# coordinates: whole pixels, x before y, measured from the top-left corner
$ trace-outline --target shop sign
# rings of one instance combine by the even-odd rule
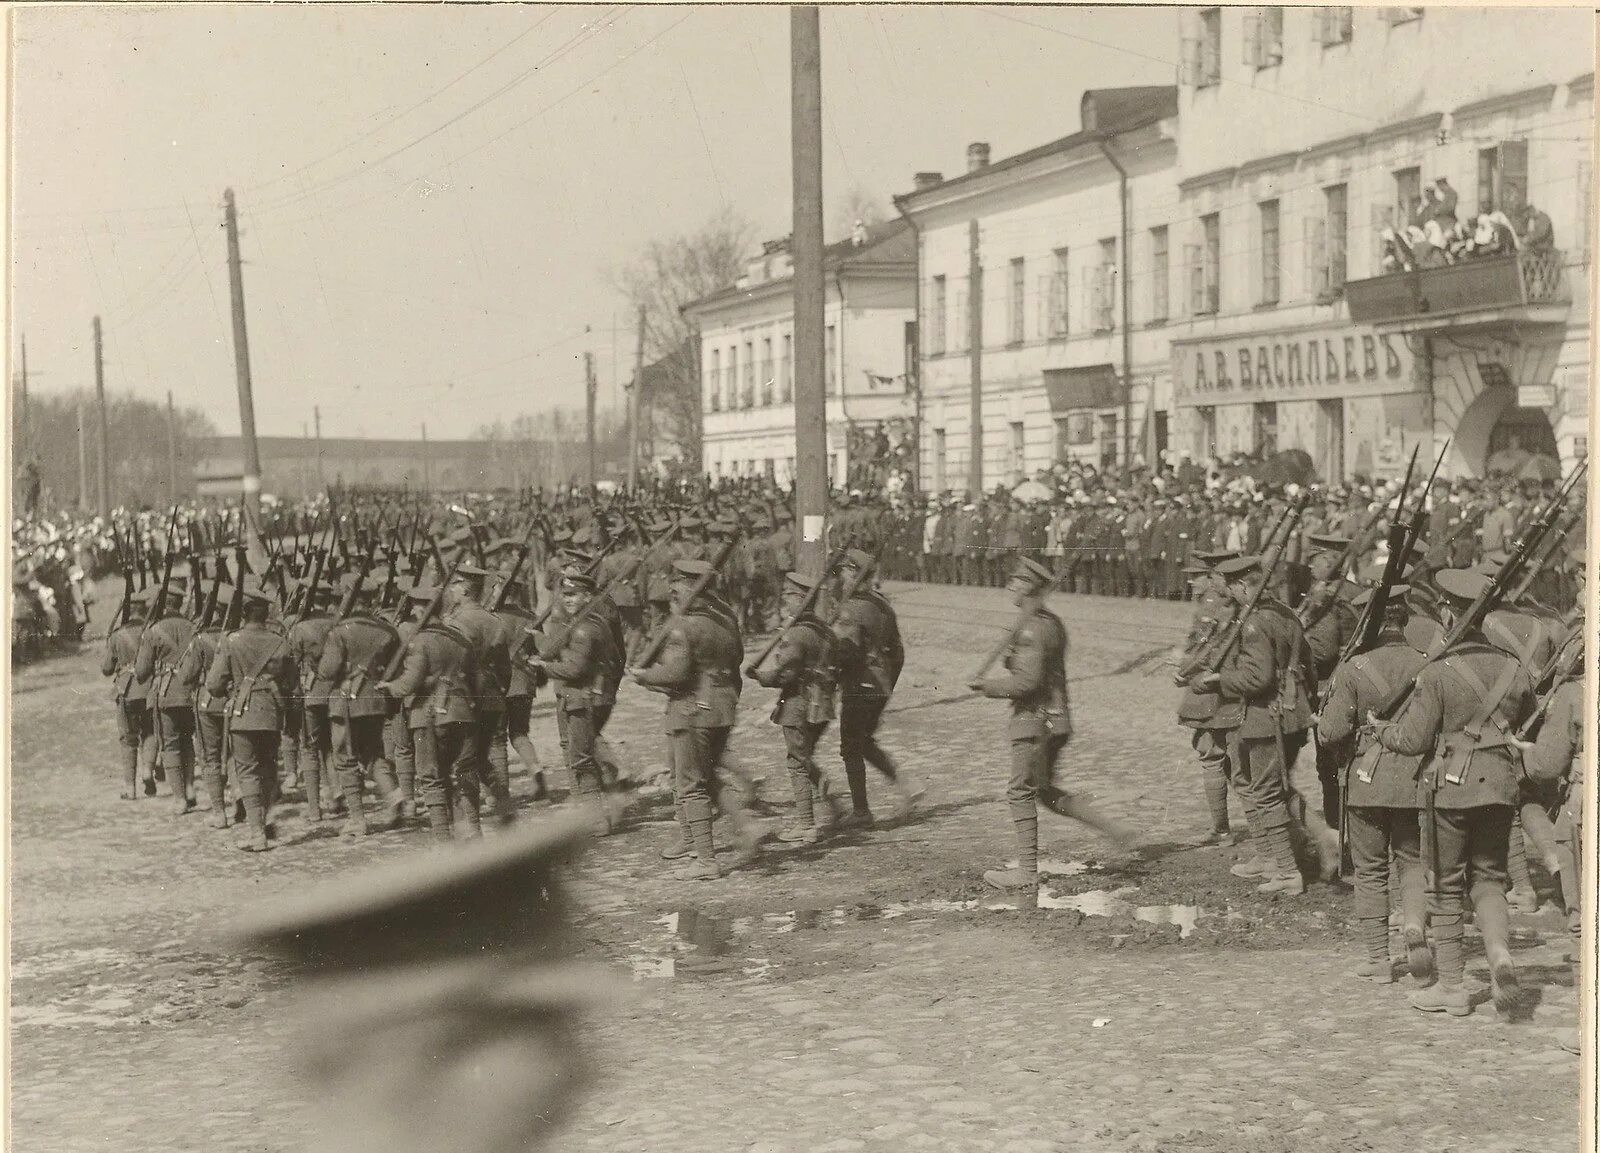
[[[1231,337],[1173,344],[1175,401],[1180,404],[1205,405],[1244,401],[1311,399],[1351,395],[1408,392],[1414,387],[1414,358],[1404,337],[1351,327],[1310,331],[1243,334]]]
[[[1556,390],[1554,385],[1518,385],[1517,390],[1517,407],[1527,409],[1554,409],[1556,402]]]

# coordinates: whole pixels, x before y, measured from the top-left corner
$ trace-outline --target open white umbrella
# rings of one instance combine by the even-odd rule
[[[1051,489],[1036,479],[1030,478],[1023,481],[1011,490],[1012,496],[1021,501],[1028,503],[1032,503],[1049,499],[1053,494]]]

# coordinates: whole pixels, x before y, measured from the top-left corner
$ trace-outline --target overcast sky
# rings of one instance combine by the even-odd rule
[[[224,432],[238,431],[221,198],[227,185],[238,195],[258,431],[296,435],[320,404],[324,435],[411,436],[465,436],[492,419],[582,402],[582,352],[595,353],[604,407],[632,370],[631,320],[607,275],[651,238],[688,230],[726,203],[752,221],[759,237],[786,235],[790,216],[788,13],[785,9],[503,6],[187,6],[146,10],[34,8],[15,11],[14,332],[26,335],[34,388],[43,394],[92,384],[91,316],[104,317],[107,387],[202,407]],[[995,159],[1078,130],[1078,100],[1086,87],[1173,82],[1177,11],[866,8],[823,10],[825,193],[830,210],[857,186],[887,205],[919,169],[961,172],[968,141],[989,140]]]

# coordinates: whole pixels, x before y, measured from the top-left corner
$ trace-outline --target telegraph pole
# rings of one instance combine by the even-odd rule
[[[96,315],[93,319],[93,341],[98,412],[98,440],[97,483],[96,492],[98,513],[103,516],[109,516],[111,510],[108,472],[109,450],[108,422],[103,373],[102,331],[100,318]]]
[[[643,410],[642,394],[645,339],[646,309],[641,305],[638,310],[635,368],[632,386],[629,391],[629,452],[627,481],[630,491],[637,485],[641,437],[640,423]]]
[[[232,321],[243,455],[242,504],[251,540],[256,549],[260,549],[259,532],[260,463],[256,434],[241,265],[234,194],[231,188],[224,192],[224,226],[226,230],[232,311]]]
[[[77,443],[78,465],[78,484],[77,505],[80,510],[87,508],[89,500],[88,462],[87,457],[84,402],[80,397],[77,403]]]
[[[586,402],[585,426],[587,457],[587,483],[592,491],[597,479],[596,458],[596,400],[597,386],[594,357],[590,351],[584,353]]]
[[[820,19],[817,5],[791,6],[791,140],[793,196],[793,225],[796,478],[797,517],[801,531],[795,552],[798,569],[820,578],[826,546],[825,536],[828,495],[826,406],[824,390],[824,305]]]
[[[326,490],[326,484],[324,470],[320,413],[320,406],[313,406],[316,449],[316,456],[317,474],[319,489]]]
[[[178,463],[176,421],[172,394],[169,389],[167,396],[168,465],[169,503],[178,501]]]

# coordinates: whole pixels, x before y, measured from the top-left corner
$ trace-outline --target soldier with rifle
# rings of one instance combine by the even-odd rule
[[[206,691],[215,697],[228,699],[228,724],[233,756],[235,786],[245,812],[246,837],[236,846],[245,851],[258,852],[268,850],[267,809],[271,795],[267,776],[274,771],[280,737],[282,709],[294,690],[294,677],[282,630],[267,620],[272,597],[253,580],[236,588],[231,599],[240,607],[241,627],[223,636],[206,677]]]
[[[1011,772],[1006,794],[1019,857],[1017,867],[985,871],[984,880],[997,888],[1032,890],[1038,885],[1038,804],[1041,800],[1048,811],[1084,822],[1125,845],[1133,838],[1057,786],[1055,779],[1058,758],[1073,734],[1066,670],[1067,633],[1062,621],[1045,606],[1046,595],[1056,584],[1051,570],[1026,557],[1019,559],[1007,584],[1021,610],[1004,643],[969,680],[969,688],[988,697],[1010,700],[1012,706],[1008,734],[1011,750]],[[988,677],[988,667],[1003,653],[1005,674]]]
[[[510,663],[506,632],[500,620],[483,605],[486,570],[476,565],[457,563],[447,584],[445,599],[446,621],[471,643],[475,675],[474,720],[468,735],[470,757],[482,785],[492,797],[495,814],[501,821],[509,821],[514,816],[508,777],[497,774],[490,759],[495,737],[504,724],[505,696],[510,680]],[[460,796],[456,814],[473,836],[480,833],[477,794]]]
[[[762,686],[779,689],[779,698],[770,719],[782,728],[794,809],[791,824],[777,834],[778,841],[789,844],[815,844],[822,837],[826,824],[816,810],[814,794],[822,791],[823,779],[812,754],[835,715],[836,678],[832,631],[814,609],[840,557],[829,558],[821,581],[793,571],[785,576],[781,605],[787,620],[768,647],[746,669]]]
[[[187,581],[186,574],[169,574],[152,605],[151,617],[141,636],[135,670],[136,679],[148,685],[148,701],[170,794],[174,799],[176,812],[181,816],[193,809],[194,732],[195,716],[193,709],[195,686],[177,677],[179,665],[195,633],[195,622],[179,611]]]
[[[301,722],[299,726],[300,753],[306,799],[306,819],[311,822],[322,822],[325,812],[335,817],[347,811],[339,785],[334,759],[329,709],[333,686],[317,675],[326,638],[333,625],[334,587],[326,578],[326,556],[320,553],[313,563],[311,574],[302,585],[299,613],[287,630],[289,652],[296,671]]]
[[[735,789],[726,788],[716,772],[735,721],[742,683],[740,673],[743,654],[736,623],[723,611],[702,598],[716,580],[716,564],[704,560],[681,559],[674,562],[671,583],[673,616],[640,654],[632,675],[639,684],[667,695],[666,729],[674,775],[674,790],[680,826],[695,858],[679,868],[679,878],[701,880],[722,876],[714,855],[713,805],[727,799],[724,811],[733,823],[739,848],[736,863],[748,861],[755,853],[755,838],[740,808]],[[725,561],[728,550],[725,545],[717,559]]]
[[[339,784],[348,811],[341,836],[361,838],[369,832],[363,809],[363,779],[371,776],[385,811],[380,827],[394,828],[402,821],[402,797],[384,746],[383,733],[388,703],[375,686],[401,643],[395,626],[375,614],[374,603],[380,585],[360,570],[346,577],[344,599],[325,637],[317,669],[317,679],[329,686],[329,716]]]
[[[225,563],[220,555],[216,559],[217,568],[202,617],[185,653],[177,664],[176,680],[193,687],[196,756],[200,764],[201,780],[210,814],[209,823],[213,828],[226,829],[229,824],[226,805],[224,767],[227,702],[224,698],[213,696],[206,687],[206,681],[224,630],[223,625],[232,597]]]
[[[156,591],[148,587],[142,591],[127,594],[124,599],[120,624],[108,635],[101,673],[112,680],[122,761],[122,799],[131,801],[139,799],[141,779],[143,795],[152,797],[158,791],[153,776],[155,750],[149,700],[149,684],[136,678],[135,671],[147,609]]]
[[[1231,845],[1234,841],[1227,805],[1230,776],[1228,729],[1214,724],[1221,700],[1214,687],[1202,690],[1191,677],[1180,674],[1176,681],[1185,689],[1178,710],[1178,724],[1192,730],[1191,744],[1200,762],[1204,793],[1211,824],[1205,843]],[[1237,558],[1236,552],[1224,551],[1194,553],[1184,571],[1191,577],[1195,610],[1184,651],[1186,662],[1199,672],[1213,644],[1229,630],[1239,609],[1228,596],[1226,582],[1215,571],[1217,564]]]
[[[866,789],[866,765],[870,764],[894,786],[898,797],[896,817],[907,815],[925,793],[925,788],[903,773],[894,758],[877,742],[876,733],[904,665],[904,652],[895,612],[887,600],[871,586],[877,563],[872,555],[855,548],[848,549],[835,577],[837,609],[832,627],[839,666],[839,751],[844,764],[853,810],[840,821],[842,827],[870,827],[874,821]]]
[[[1244,800],[1257,855],[1230,868],[1235,876],[1260,879],[1259,892],[1297,895],[1305,890],[1291,840],[1288,780],[1293,759],[1304,741],[1309,718],[1305,645],[1299,621],[1285,603],[1268,593],[1275,580],[1282,543],[1265,564],[1262,557],[1246,556],[1221,563],[1215,569],[1227,584],[1229,596],[1241,609],[1231,638],[1211,667],[1197,679],[1197,688],[1219,692],[1220,704],[1213,722],[1229,731],[1229,751],[1235,787]],[[1295,517],[1292,510],[1286,525],[1291,533]]]

